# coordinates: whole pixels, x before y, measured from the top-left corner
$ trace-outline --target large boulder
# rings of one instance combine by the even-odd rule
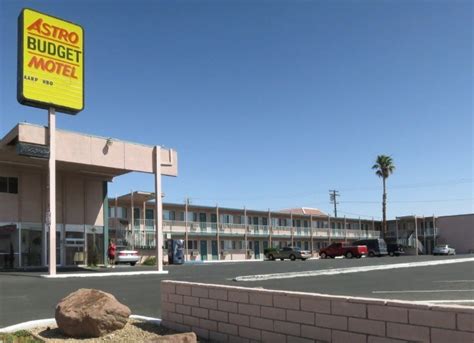
[[[124,327],[127,322],[131,312],[129,308],[119,302],[113,295],[99,290],[91,289],[79,289],[63,299],[57,304],[55,312],[55,318],[59,329],[65,334],[69,336],[78,338],[95,337],[99,337]]]

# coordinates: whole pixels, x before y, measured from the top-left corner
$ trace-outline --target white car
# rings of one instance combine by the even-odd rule
[[[140,256],[138,255],[138,251],[134,250],[129,250],[127,247],[123,246],[118,246],[117,249],[116,257],[115,262],[117,264],[121,263],[125,263],[129,264],[133,266],[140,260]]]
[[[433,255],[455,255],[456,253],[454,248],[450,247],[449,246],[449,245],[444,244],[442,245],[436,245],[433,251]]]

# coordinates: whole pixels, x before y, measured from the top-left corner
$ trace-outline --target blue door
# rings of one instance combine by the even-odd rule
[[[258,259],[260,258],[260,242],[255,240],[254,245],[255,258]]]
[[[212,259],[214,260],[218,260],[217,244],[217,240],[212,240],[211,245],[212,255]]]
[[[207,241],[205,240],[201,240],[200,243],[200,248],[201,260],[204,261],[208,259],[207,252]]]

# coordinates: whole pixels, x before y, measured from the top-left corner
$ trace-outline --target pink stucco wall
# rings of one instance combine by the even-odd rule
[[[81,175],[72,173],[58,172],[57,177],[57,223],[103,226],[103,206],[102,179],[98,177]],[[0,222],[23,222],[42,223],[46,209],[47,197],[46,181],[47,176],[45,172],[36,168],[4,167],[0,168],[0,176],[18,177],[18,194],[0,193]]]
[[[438,217],[436,224],[440,231],[440,235],[439,242],[448,244],[454,247],[457,253],[474,253],[474,214],[467,214],[463,215],[459,215]]]

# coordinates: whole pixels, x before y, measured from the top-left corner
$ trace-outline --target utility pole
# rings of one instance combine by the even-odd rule
[[[334,215],[337,219],[337,205],[338,203],[336,198],[340,196],[338,191],[336,190],[329,190],[330,196],[330,200],[334,205]]]

